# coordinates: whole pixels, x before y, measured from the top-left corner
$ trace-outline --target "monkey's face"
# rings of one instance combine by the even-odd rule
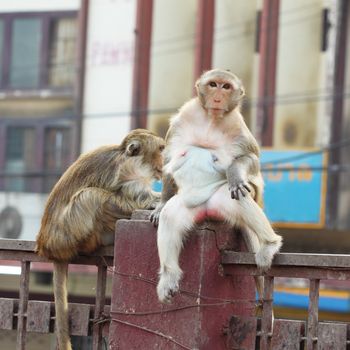
[[[141,133],[139,129],[134,132],[132,132],[129,137],[126,141],[126,152],[127,156],[132,157],[139,157],[143,164],[147,165],[151,169],[153,173],[153,177],[159,180],[162,176],[163,161],[163,157],[162,153],[165,147],[165,141],[161,138],[146,130],[142,130]]]
[[[223,115],[231,111],[239,105],[244,95],[244,90],[241,81],[236,76],[229,72],[216,69],[211,71],[204,73],[196,83],[197,94],[204,109],[205,109],[212,115]]]

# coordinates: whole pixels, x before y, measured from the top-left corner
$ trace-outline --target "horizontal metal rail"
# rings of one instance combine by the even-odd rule
[[[31,262],[51,262],[48,259],[38,256],[35,251],[35,241],[28,241],[0,239],[0,265],[2,260],[13,260],[21,263],[21,270],[19,296],[19,300],[3,298],[0,298],[0,329],[12,329],[13,325],[17,324],[17,350],[24,350],[26,347],[26,333],[29,331],[39,331],[45,333],[54,331],[51,324],[55,317],[53,313],[53,304],[49,302],[37,301],[33,301],[29,300],[29,288],[30,268]],[[70,333],[78,335],[89,335],[92,327],[93,343],[93,349],[97,350],[101,349],[103,330],[105,327],[105,323],[96,321],[105,319],[106,311],[109,315],[109,306],[105,306],[106,294],[107,266],[113,266],[114,246],[108,246],[101,248],[88,256],[84,255],[80,255],[70,262],[70,264],[89,265],[93,265],[97,266],[96,300],[95,306],[86,304],[69,304],[69,311],[71,322]],[[15,318],[18,322],[12,322]],[[6,266],[6,261],[2,262]]]
[[[262,308],[261,331],[256,333],[260,338],[260,349],[281,348],[280,339],[290,344],[293,344],[293,348],[299,349],[303,348],[302,341],[305,342],[305,349],[310,350],[320,348],[345,349],[349,341],[347,338],[347,325],[339,323],[329,324],[319,322],[319,302],[320,280],[346,280],[350,279],[350,255],[301,254],[297,253],[280,253],[275,256],[271,268],[263,273],[256,265],[254,254],[250,253],[229,251],[223,251],[221,255],[221,262],[225,275],[264,275],[264,294],[262,300]],[[309,279],[309,302],[307,323],[305,329],[306,335],[303,334],[301,323],[297,326],[289,320],[285,320],[284,323],[277,322],[278,327],[272,328],[273,320],[273,311],[272,307],[273,297],[273,281],[275,277],[288,277]],[[294,332],[290,331],[293,327]]]

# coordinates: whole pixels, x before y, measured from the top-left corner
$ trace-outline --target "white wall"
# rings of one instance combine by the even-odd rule
[[[0,0],[0,12],[17,12],[40,11],[52,11],[71,10],[75,10],[79,9],[80,5],[80,0]]]
[[[274,140],[274,146],[280,148],[311,147],[315,146],[318,131],[317,127],[320,110],[319,104],[317,99],[324,88],[322,78],[324,73],[321,47],[321,25],[323,1],[321,0],[311,2],[307,0],[281,0],[280,11],[278,42],[277,76],[276,85],[276,98]]]
[[[91,0],[89,11],[88,26],[87,59],[86,69],[82,139],[82,151],[85,152],[104,144],[119,143],[130,129],[130,113],[132,93],[132,82],[135,22],[136,18],[136,0]]]
[[[151,67],[150,74],[149,106],[150,110],[173,109],[177,109],[187,100],[192,97],[194,78],[193,74],[194,70],[194,43],[197,5],[197,1],[193,0],[155,0],[154,4],[152,38]],[[149,113],[149,128],[163,135],[168,127],[168,119],[172,112],[156,113]]]
[[[241,79],[246,91],[246,96],[249,100],[254,99],[255,90],[253,85],[255,81],[254,58],[257,7],[258,5],[256,0],[244,1],[216,0],[213,57],[213,68],[229,69]],[[243,108],[243,113],[245,120],[251,128],[251,109]]]

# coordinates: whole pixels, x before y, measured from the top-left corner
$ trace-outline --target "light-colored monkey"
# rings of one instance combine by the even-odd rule
[[[57,338],[60,350],[71,350],[68,322],[67,283],[67,276],[68,262],[79,253],[90,253],[100,246],[113,243],[115,223],[119,218],[129,218],[134,209],[154,209],[159,201],[159,195],[152,190],[152,182],[155,178],[160,179],[163,165],[162,152],[165,144],[163,139],[146,130],[138,129],[129,133],[120,145],[108,146],[101,147],[82,156],[68,168],[51,192],[48,199],[37,238],[37,244],[36,249],[39,255],[46,257],[54,261],[54,288],[56,315],[56,326]]]
[[[165,159],[162,199],[160,204],[151,215],[151,221],[158,226],[158,250],[160,262],[160,272],[157,290],[159,301],[169,302],[172,296],[179,288],[179,284],[182,274],[178,261],[185,235],[198,223],[210,218],[225,221],[231,225],[242,228],[248,249],[255,253],[256,264],[264,271],[270,267],[274,254],[279,251],[282,243],[281,237],[275,233],[258,203],[262,203],[263,181],[260,171],[258,144],[246,125],[240,112],[240,105],[245,93],[241,81],[232,73],[224,70],[214,69],[203,74],[196,83],[197,96],[184,104],[176,115],[172,118],[166,140]],[[256,278],[257,288],[261,296],[263,286],[262,278]]]

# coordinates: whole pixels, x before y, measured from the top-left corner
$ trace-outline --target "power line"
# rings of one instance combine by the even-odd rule
[[[191,36],[183,36],[164,39],[152,42],[152,53],[157,57],[165,54],[169,54],[174,52],[178,53],[181,51],[186,51],[190,49],[194,49],[198,44],[195,43],[195,39],[200,34],[196,33],[192,33]],[[249,30],[232,34],[227,36],[216,38],[213,42],[218,44],[226,42],[227,40],[243,38],[255,34],[255,28]],[[279,23],[279,26],[293,25],[308,20],[312,18],[321,17],[321,12],[317,11],[316,13],[300,18]],[[230,26],[218,27],[215,31],[215,35],[219,35],[221,30],[227,31],[228,29],[233,30],[247,25],[247,23],[253,25],[256,20],[246,22],[240,21],[244,24],[234,24]],[[76,64],[66,63],[59,63],[57,66],[70,68],[76,70],[76,74],[78,72]],[[293,13],[310,7],[310,5],[304,6],[282,12],[280,13],[286,14]],[[162,51],[162,46],[167,45],[171,45],[173,46],[184,41],[185,40],[190,40],[193,42],[180,45]],[[37,65],[25,65],[20,67],[20,69],[31,69],[35,70],[39,69]],[[261,33],[275,28],[274,24],[260,30]],[[43,68],[46,69],[51,69],[57,65],[52,63],[49,68]],[[160,47],[160,52],[153,52],[153,50],[157,50]],[[88,60],[89,56],[85,59]]]
[[[170,37],[163,39],[157,40],[152,42],[152,46],[158,46],[167,45],[188,40],[194,40],[201,34],[197,32],[193,32],[188,34],[179,36]],[[214,28],[214,32],[217,33],[234,30],[238,28],[244,27],[248,25],[255,25],[256,20],[255,18],[247,21],[243,20],[231,24],[223,26],[218,26]],[[288,10],[280,11],[280,17],[295,13],[306,9],[312,7],[316,8],[316,5],[320,5],[317,1],[309,4],[294,8]]]
[[[261,165],[263,166],[269,164],[280,164],[287,163],[293,161],[307,158],[316,155],[324,153],[329,152],[335,149],[342,148],[350,146],[350,138],[347,138],[335,143],[331,143],[325,146],[319,148],[315,150],[296,155],[273,160],[266,162],[262,162]]]
[[[252,108],[256,108],[273,103],[277,106],[280,105],[286,105],[313,101],[318,102],[322,102],[330,100],[335,97],[347,99],[350,98],[350,91],[347,91],[343,93],[335,93],[326,95],[312,96],[304,95],[303,97],[302,93],[290,94],[281,95],[274,98],[267,98],[260,101],[257,99],[251,99],[244,103],[247,107]],[[121,117],[132,115],[139,113],[146,113],[150,115],[171,114],[177,112],[180,106],[176,107],[169,107],[149,109],[128,110],[122,111],[101,112],[95,113],[85,113],[84,116],[86,118]]]
[[[154,49],[157,49],[157,47],[152,47],[152,54],[159,56],[165,54],[182,51],[186,51],[190,49],[195,49],[198,44],[194,43],[186,44],[180,45],[176,47],[161,51],[157,52],[153,52]],[[229,39],[245,38],[246,37],[255,34],[255,27],[245,32],[235,33],[228,36],[221,38],[217,38],[214,42],[214,44],[226,41]],[[311,15],[289,21],[283,22],[279,22],[277,26],[287,26],[297,24],[309,20],[313,18],[316,19],[317,17],[321,18],[321,10]],[[277,29],[275,25],[269,25],[264,28],[259,30],[259,33],[268,31],[272,29]],[[176,41],[168,42],[172,45],[179,43]],[[195,36],[192,41],[194,42]]]

